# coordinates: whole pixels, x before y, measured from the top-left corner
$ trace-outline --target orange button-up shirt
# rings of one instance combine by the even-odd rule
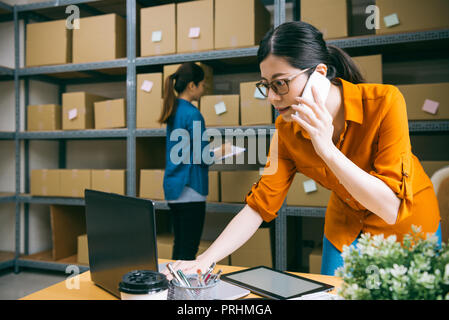
[[[278,116],[275,125],[276,129],[264,173],[257,183],[253,185],[245,200],[248,205],[260,214],[264,221],[268,222],[275,218],[283,203],[296,172],[300,172],[314,180],[324,187],[332,191],[326,212],[324,233],[326,237],[341,252],[344,245],[350,245],[360,233],[383,234],[387,236],[395,234],[401,242],[403,236],[411,231],[411,225],[421,226],[424,233],[436,232],[440,219],[437,199],[431,181],[424,171],[417,157],[412,154],[405,101],[399,90],[395,86],[378,84],[355,84],[339,79],[341,83],[345,121],[344,129],[336,146],[344,155],[364,171],[378,178],[391,188],[401,201],[396,223],[390,226],[377,215],[369,211],[348,192],[325,163],[316,153],[308,135],[296,122],[287,122]],[[276,168],[273,174],[268,174],[270,169]]]

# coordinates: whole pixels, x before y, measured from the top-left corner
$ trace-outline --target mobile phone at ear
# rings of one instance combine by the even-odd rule
[[[312,91],[312,85],[316,89],[322,101],[326,101],[327,98],[330,90],[331,82],[324,76],[320,73],[316,71],[315,70],[309,78],[304,89],[301,97],[310,101],[315,101]]]

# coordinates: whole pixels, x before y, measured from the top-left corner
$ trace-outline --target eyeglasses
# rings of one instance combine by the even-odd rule
[[[272,81],[268,83],[264,81],[261,81],[255,84],[261,95],[263,95],[264,97],[268,97],[268,90],[271,88],[276,94],[281,95],[285,95],[289,93],[289,83],[297,77],[302,74],[311,69],[309,68],[308,68],[296,74],[284,79],[277,79]]]

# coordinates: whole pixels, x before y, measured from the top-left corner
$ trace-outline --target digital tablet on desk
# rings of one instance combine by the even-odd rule
[[[290,299],[317,292],[324,292],[332,290],[334,287],[330,285],[291,274],[263,266],[261,266],[230,273],[223,274],[221,278],[223,280],[248,289],[256,294],[273,299]]]

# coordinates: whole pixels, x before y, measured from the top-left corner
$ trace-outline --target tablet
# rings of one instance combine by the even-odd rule
[[[334,287],[330,285],[291,274],[263,266],[259,266],[252,268],[243,270],[222,275],[221,279],[239,286],[246,288],[255,293],[264,297],[275,299],[290,299],[299,297],[308,294],[319,292],[324,292],[332,290]]]

